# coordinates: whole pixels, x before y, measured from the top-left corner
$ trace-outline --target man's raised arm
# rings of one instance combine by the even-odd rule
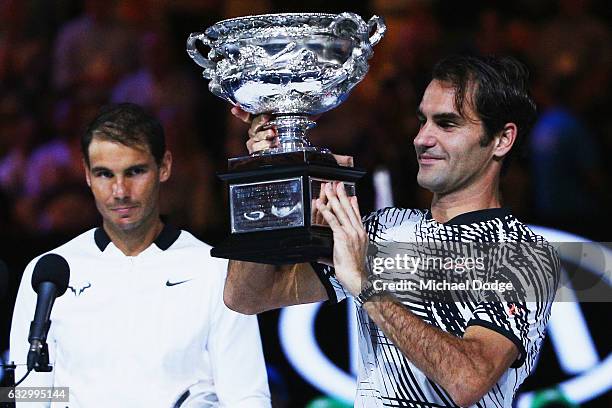
[[[329,296],[317,274],[311,265],[307,263],[277,266],[239,261],[229,261],[228,273],[224,291],[224,302],[232,310],[246,314],[254,314],[269,310],[287,306],[327,300]],[[250,125],[248,132],[249,139],[246,143],[249,153],[277,147],[278,143],[278,137],[275,129],[265,126],[272,118],[268,115],[260,115],[252,118],[250,114],[237,107],[233,107],[231,113],[240,120]],[[353,163],[352,157],[334,155],[339,165],[352,167]]]
[[[327,300],[328,296],[324,287],[311,265],[307,263],[277,266],[239,261],[230,261],[224,291],[224,301],[227,307],[237,312],[245,314],[254,314],[269,310],[287,306]]]

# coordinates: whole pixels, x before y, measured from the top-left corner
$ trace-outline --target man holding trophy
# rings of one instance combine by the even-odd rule
[[[239,230],[251,219],[265,220],[286,196],[282,191],[260,187],[266,185],[252,173],[268,170],[267,178],[277,183],[285,179],[286,153],[307,156],[308,145],[290,146],[287,134],[296,135],[295,128],[309,128],[307,115],[297,115],[289,101],[309,115],[322,113],[347,95],[347,78],[363,78],[368,65],[338,76],[329,90],[317,93],[319,100],[337,97],[329,106],[308,110],[304,101],[315,101],[315,93],[307,90],[308,79],[290,87],[291,74],[299,70],[302,74],[335,69],[368,53],[361,50],[325,64],[315,64],[341,47],[326,37],[345,39],[352,48],[366,41],[371,28],[378,27],[370,46],[379,40],[384,31],[382,22],[372,19],[368,25],[349,13],[321,17],[288,15],[251,17],[249,39],[267,32],[266,46],[274,43],[275,60],[259,63],[260,74],[250,89],[234,92],[232,87],[250,66],[239,59],[255,55],[270,56],[270,50],[246,38],[238,20],[219,23],[205,34],[215,62],[201,61],[212,79],[210,89],[236,105],[231,113],[251,125],[247,147],[260,170],[243,170],[236,185],[230,185],[232,233],[262,240],[258,257],[238,247],[247,241],[230,238],[230,251],[217,255],[231,257],[223,298],[229,308],[249,315],[285,306],[328,300],[335,303],[350,295],[357,304],[361,356],[355,407],[412,406],[464,406],[509,407],[518,388],[532,370],[540,348],[558,281],[559,267],[557,258],[547,250],[547,243],[500,205],[499,176],[517,139],[527,134],[535,118],[535,106],[527,92],[527,70],[512,58],[448,57],[434,67],[432,79],[424,94],[417,113],[421,126],[413,142],[419,166],[417,182],[434,194],[429,210],[385,208],[362,219],[352,185],[354,175],[331,170],[328,177],[314,176],[302,168],[299,183],[304,199],[298,202],[302,209],[310,202],[312,206],[295,225],[285,224],[286,231],[302,228],[310,233],[309,239],[295,240],[274,230],[280,223],[256,224],[266,230]],[[529,242],[545,247],[544,251],[530,251],[514,257],[504,257],[500,263],[486,264],[488,275],[502,274],[513,282],[518,293],[533,293],[532,298],[512,301],[491,295],[450,302],[435,301],[416,292],[400,297],[371,283],[370,247],[392,242],[433,243],[486,243]],[[273,89],[279,94],[268,100],[286,101],[279,110],[272,104],[261,110],[249,102]],[[316,55],[308,55],[298,67],[278,62],[299,47]],[[315,243],[319,228],[331,231],[334,249]],[[231,190],[256,185],[269,196],[256,192],[238,199]],[[241,200],[263,204],[257,209],[235,211]],[[316,26],[305,41],[296,30]],[[310,178],[322,179],[316,189],[302,180]],[[228,74],[230,64],[240,64],[241,73]],[[283,67],[269,76],[276,62]],[[304,161],[310,167],[315,161],[307,157]],[[264,233],[276,234],[267,242]],[[284,35],[293,41],[279,41]],[[274,171],[283,175],[274,180]],[[319,72],[315,78],[327,77]]]

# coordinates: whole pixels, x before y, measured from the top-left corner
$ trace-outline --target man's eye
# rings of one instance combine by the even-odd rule
[[[448,129],[454,127],[455,127],[455,123],[447,121],[443,121],[438,123],[438,126],[444,129]]]
[[[129,176],[134,176],[142,174],[146,172],[146,169],[142,168],[134,168],[136,169],[131,169],[127,171],[126,175]]]
[[[110,172],[106,171],[98,171],[100,172],[96,172],[95,175],[97,177],[108,178],[112,178],[113,176],[114,175]]]

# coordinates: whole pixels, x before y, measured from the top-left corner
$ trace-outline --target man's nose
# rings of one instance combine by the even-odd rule
[[[430,148],[436,145],[436,138],[433,134],[430,126],[426,123],[420,128],[418,133],[413,142],[415,147],[423,149]]]
[[[113,197],[117,199],[123,199],[127,197],[129,197],[129,183],[126,179],[122,177],[118,177],[113,185],[112,188]]]

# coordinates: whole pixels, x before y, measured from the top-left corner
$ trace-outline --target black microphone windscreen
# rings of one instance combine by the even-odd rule
[[[4,297],[8,291],[9,279],[9,273],[8,268],[5,263],[1,260],[0,261],[0,299],[4,298]]]
[[[51,253],[41,257],[36,264],[32,276],[32,287],[38,294],[38,288],[41,282],[50,282],[56,285],[57,289],[57,297],[58,297],[64,294],[68,286],[69,282],[70,271],[68,263],[62,256]]]

